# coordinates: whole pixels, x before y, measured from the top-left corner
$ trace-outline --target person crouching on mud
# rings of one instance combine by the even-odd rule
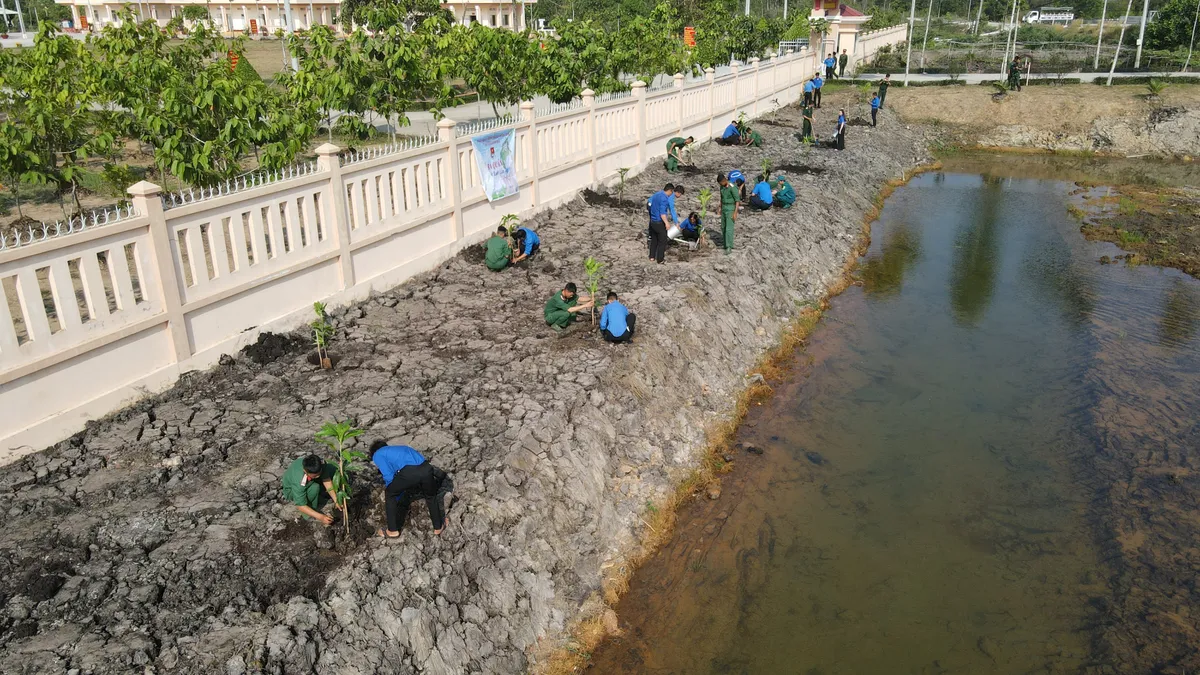
[[[385,484],[384,494],[387,528],[377,530],[378,536],[388,539],[398,538],[405,522],[410,506],[415,499],[424,497],[428,507],[435,535],[439,535],[444,531],[446,523],[445,497],[453,486],[446,472],[430,464],[423,455],[411,447],[402,445],[388,445],[384,440],[375,440],[370,447],[371,460],[379,470]]]
[[[315,520],[327,527],[334,521],[331,516],[321,513],[324,506],[332,501],[337,508],[343,508],[338,503],[332,484],[332,480],[336,470],[335,466],[321,459],[318,455],[313,454],[294,460],[282,476],[282,487],[285,498],[291,501],[306,520]]]

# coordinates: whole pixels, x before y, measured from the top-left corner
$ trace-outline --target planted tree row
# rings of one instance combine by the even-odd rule
[[[460,80],[494,106],[511,105],[541,94],[556,102],[570,101],[587,86],[599,93],[625,90],[634,77],[649,79],[763,53],[783,35],[782,26],[759,26],[748,19],[717,16],[697,27],[697,46],[691,50],[682,42],[683,24],[673,6],[662,2],[647,16],[634,18],[613,32],[590,20],[557,22],[555,36],[452,23],[449,13],[425,0],[418,4],[384,3],[349,4],[356,28],[344,37],[324,25],[288,37],[286,45],[300,65],[265,83],[243,57],[245,37],[226,39],[204,20],[183,31],[182,16],[164,29],[125,10],[119,21],[83,42],[58,33],[52,24],[42,23],[32,47],[0,51],[0,182],[19,198],[22,185],[50,185],[65,214],[80,210],[79,196],[86,176],[106,161],[115,181],[133,175],[121,162],[135,143],[151,157],[145,170],[166,187],[211,185],[252,169],[277,169],[294,161],[317,138],[361,142],[385,125],[393,136],[408,123],[407,113],[423,109],[437,115],[457,101],[451,83]]]

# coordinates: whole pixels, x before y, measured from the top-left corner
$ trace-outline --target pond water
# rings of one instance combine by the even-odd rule
[[[961,170],[922,174],[888,198],[861,268],[862,283],[837,297],[774,398],[748,416],[738,440],[761,447],[765,454],[739,453],[718,501],[696,501],[683,511],[674,539],[638,571],[618,611],[625,632],[592,654],[593,673],[1076,673],[1112,662],[1102,633],[1114,575],[1103,551],[1105,514],[1097,512],[1100,486],[1091,458],[1122,436],[1185,442],[1200,408],[1200,283],[1174,270],[1097,264],[1116,247],[1085,241],[1067,209],[1076,185],[1010,170],[989,175],[966,163]],[[1122,401],[1133,401],[1141,414],[1114,419]]]

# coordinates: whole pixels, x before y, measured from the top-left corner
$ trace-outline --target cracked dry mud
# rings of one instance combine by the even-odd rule
[[[700,172],[681,176],[688,191],[677,208],[686,214],[718,170],[755,171],[763,159],[824,169],[819,173],[791,176],[800,200],[797,208],[739,217],[733,257],[709,249],[689,253],[672,246],[665,267],[647,263],[643,212],[576,201],[532,219],[543,240],[541,259],[498,274],[485,270],[472,250],[378,297],[334,312],[336,369],[326,372],[309,365],[304,335],[271,336],[209,371],[189,373],[172,389],[89,426],[73,438],[8,467],[0,550],[0,660],[5,673],[516,673],[530,668],[538,648],[559,638],[601,582],[601,565],[634,542],[645,504],[666,494],[699,458],[707,425],[729,413],[747,371],[802,303],[815,300],[839,277],[879,186],[926,158],[924,131],[905,129],[887,112],[879,129],[852,129],[846,151],[804,150],[794,138],[799,112],[791,107],[772,114],[764,149],[697,147],[691,155]],[[386,438],[411,444],[454,475],[457,499],[449,531],[433,537],[423,503],[417,505],[399,543],[385,544],[369,536],[381,521],[380,484],[374,470],[361,474],[350,535],[297,521],[280,496],[279,478],[291,459],[321,448],[312,436],[324,420],[352,418],[369,431],[360,441]],[[582,260],[590,254],[608,263],[602,289],[615,288],[639,319],[635,344],[611,347],[586,328],[559,339],[542,323],[542,304],[564,281],[582,282]],[[626,199],[641,201],[671,178],[656,164],[628,186]],[[826,105],[818,130],[830,130],[836,107]]]

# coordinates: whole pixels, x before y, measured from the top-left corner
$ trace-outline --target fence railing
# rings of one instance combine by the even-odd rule
[[[289,330],[310,321],[313,301],[344,305],[393,286],[483,240],[508,212],[525,217],[568,201],[582,189],[614,180],[622,167],[637,173],[665,153],[665,141],[674,136],[714,137],[739,112],[753,118],[799,99],[803,78],[815,71],[817,55],[807,51],[733,67],[727,75],[689,83],[677,75],[673,87],[651,93],[638,81],[628,95],[597,97],[586,89],[579,102],[540,111],[524,102],[517,117],[468,125],[466,136],[452,119],[439,121],[437,135],[355,154],[328,143],[317,148],[317,162],[250,177],[209,190],[169,194],[144,180],[128,189],[132,206],[109,224],[38,238],[0,251],[0,464],[74,434],[87,421],[170,384],[184,371],[208,366],[256,339],[261,331]],[[519,193],[492,203],[484,194],[469,134],[512,127]]]

